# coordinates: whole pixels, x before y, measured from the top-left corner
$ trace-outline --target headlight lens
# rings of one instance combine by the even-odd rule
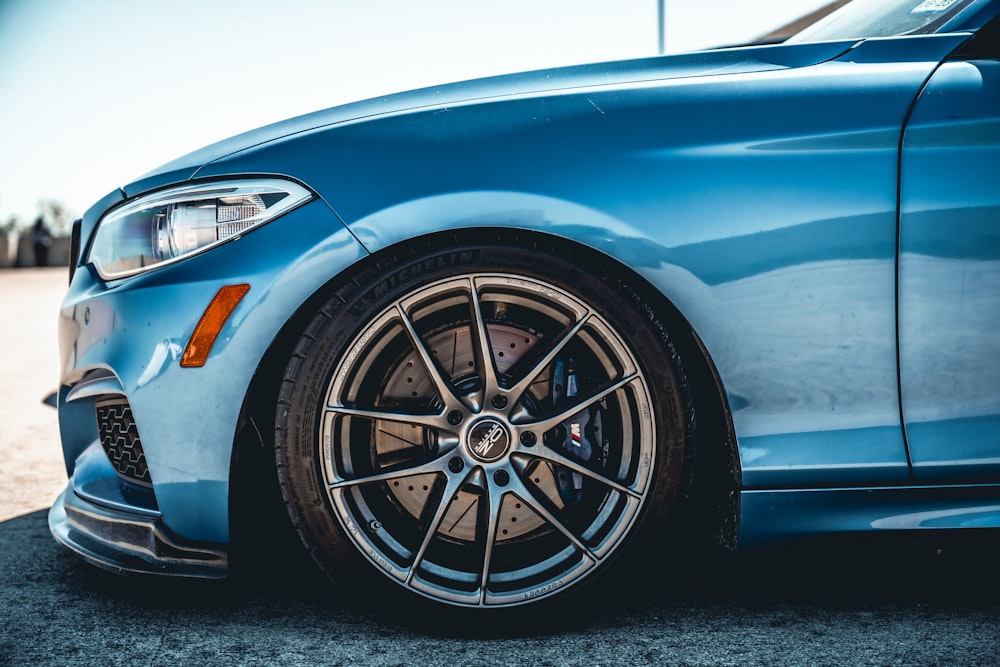
[[[311,198],[311,193],[298,184],[280,179],[248,179],[204,183],[173,188],[142,197],[110,213],[100,221],[87,259],[105,280],[120,278],[146,271],[203,251],[270,221]]]

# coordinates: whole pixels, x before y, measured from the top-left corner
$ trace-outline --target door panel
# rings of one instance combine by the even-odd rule
[[[915,478],[922,482],[1000,481],[1000,62],[995,57],[947,62],[934,75],[917,102],[904,136],[901,170],[901,202],[899,300],[901,398],[906,435]]]

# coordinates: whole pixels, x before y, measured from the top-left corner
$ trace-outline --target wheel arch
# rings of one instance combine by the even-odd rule
[[[388,245],[333,275],[294,311],[275,336],[259,363],[243,401],[232,450],[229,508],[233,549],[238,550],[251,540],[255,549],[268,546],[258,536],[272,531],[260,529],[262,520],[285,536],[295,538],[281,498],[273,455],[275,410],[285,368],[305,327],[338,284],[356,272],[390,266],[422,250],[449,244],[501,241],[559,253],[618,281],[630,294],[637,309],[648,309],[651,321],[657,322],[683,362],[692,400],[688,408],[690,436],[695,437],[697,456],[686,465],[687,471],[670,528],[684,531],[698,544],[734,548],[737,531],[740,470],[734,429],[721,379],[708,352],[697,333],[670,299],[625,263],[607,253],[562,236],[536,230],[507,227],[484,227],[437,231]]]

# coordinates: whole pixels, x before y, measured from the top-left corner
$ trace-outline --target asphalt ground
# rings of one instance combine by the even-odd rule
[[[964,544],[863,544],[725,559],[665,561],[663,568],[590,600],[588,607],[563,616],[514,616],[502,625],[458,623],[432,618],[412,618],[390,604],[361,606],[296,562],[223,583],[138,577],[123,578],[93,568],[56,544],[47,532],[47,508],[66,482],[51,399],[58,377],[55,323],[65,270],[0,270],[0,558],[0,665],[321,665],[354,664],[527,665],[1000,665],[1000,547],[992,537]]]

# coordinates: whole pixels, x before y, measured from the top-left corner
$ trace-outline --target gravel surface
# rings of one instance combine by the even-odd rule
[[[59,358],[57,346],[57,321],[59,306],[67,284],[67,270],[63,268],[0,270],[0,410],[0,522],[30,511],[47,508],[66,484],[66,473],[62,460],[53,396],[59,381]]]
[[[264,570],[231,582],[204,582],[148,578],[120,578],[89,566],[54,543],[47,530],[46,508],[65,483],[53,408],[43,402],[55,388],[58,367],[55,349],[55,313],[65,278],[64,271],[0,271],[0,307],[6,316],[0,332],[4,363],[0,383],[0,665],[158,665],[189,664],[310,665],[314,664],[567,665],[644,664],[690,665],[1000,665],[1000,545],[988,540],[974,545],[873,547],[869,545],[705,561],[680,561],[641,578],[642,585],[612,591],[612,600],[590,597],[590,605],[567,615],[512,616],[502,626],[409,617],[402,610],[359,605],[341,595],[293,557],[279,571]]]
[[[270,665],[406,665],[601,665],[622,664],[707,665],[996,665],[1000,659],[1000,609],[995,550],[989,559],[973,553],[814,554],[740,560],[722,574],[691,569],[676,581],[652,580],[639,591],[622,590],[621,600],[578,614],[576,618],[512,619],[502,626],[434,625],[425,618],[417,626],[395,613],[360,608],[307,572],[236,583],[118,577],[88,566],[57,546],[48,535],[45,512],[39,511],[0,523],[0,664],[32,665],[231,664]]]

